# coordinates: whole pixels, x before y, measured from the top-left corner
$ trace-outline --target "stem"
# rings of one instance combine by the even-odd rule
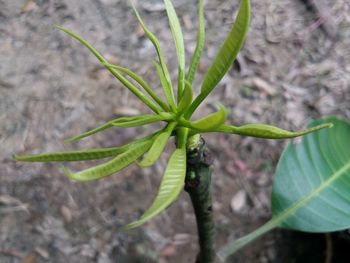
[[[198,232],[200,252],[197,257],[196,263],[215,263],[214,236],[214,224],[212,206],[212,201],[210,189],[211,177],[212,172],[210,168],[212,161],[204,140],[200,137],[197,144],[187,149],[188,154],[187,161],[187,172],[185,180],[185,189],[190,196],[194,210],[196,218]]]

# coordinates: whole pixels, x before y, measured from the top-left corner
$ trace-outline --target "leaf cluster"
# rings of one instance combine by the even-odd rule
[[[163,128],[141,139],[137,139],[122,146],[109,148],[49,153],[34,155],[13,156],[15,160],[31,162],[80,161],[108,158],[112,158],[109,161],[79,172],[71,172],[65,168],[65,175],[75,181],[87,181],[96,180],[116,173],[133,163],[146,167],[153,165],[160,157],[171,137],[175,137],[176,147],[170,158],[157,195],[151,206],[138,221],[128,225],[128,229],[139,226],[158,214],[173,202],[177,197],[182,189],[186,172],[186,145],[190,138],[198,138],[198,134],[213,132],[219,132],[271,139],[280,139],[297,137],[330,126],[329,122],[300,132],[291,132],[265,124],[247,124],[239,127],[225,124],[227,117],[227,110],[224,106],[220,105],[217,111],[199,120],[192,120],[192,115],[219,83],[233,63],[245,40],[250,22],[250,0],[241,0],[236,20],[203,79],[199,94],[194,96],[193,83],[204,46],[205,40],[204,9],[203,0],[198,0],[198,28],[196,48],[186,71],[186,56],[184,41],[180,22],[175,9],[170,0],[164,0],[169,23],[176,49],[178,64],[178,73],[176,86],[173,84],[159,40],[147,27],[133,3],[131,5],[136,17],[144,32],[154,46],[157,56],[153,63],[161,84],[165,100],[160,97],[142,77],[130,70],[121,66],[112,64],[81,36],[61,26],[56,27],[79,42],[91,52],[107,70],[154,113],[130,117],[123,117],[114,119],[94,129],[65,140],[69,142],[77,141],[110,128],[129,128],[147,125],[157,122],[165,123]]]

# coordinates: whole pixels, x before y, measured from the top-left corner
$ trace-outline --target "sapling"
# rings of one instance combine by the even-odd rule
[[[170,139],[174,136],[176,147],[170,157],[161,182],[159,190],[152,204],[138,220],[129,224],[125,228],[130,229],[140,226],[160,213],[175,201],[183,188],[190,194],[197,220],[200,249],[196,262],[205,263],[215,262],[215,252],[213,246],[214,228],[211,205],[210,185],[211,173],[210,167],[211,159],[208,148],[201,135],[205,133],[217,132],[271,139],[287,139],[307,134],[331,126],[331,123],[324,123],[299,132],[291,132],[272,126],[264,124],[247,124],[240,126],[233,126],[225,123],[227,118],[227,110],[224,106],[219,104],[217,111],[199,120],[193,120],[192,115],[219,83],[233,63],[245,40],[250,21],[250,0],[241,0],[236,20],[205,75],[198,95],[194,96],[193,83],[205,43],[204,12],[203,0],[198,0],[198,31],[196,48],[186,69],[185,49],[181,26],[175,10],[170,0],[164,0],[165,7],[176,49],[178,64],[177,84],[172,83],[170,74],[159,41],[147,27],[133,4],[131,6],[140,25],[156,50],[157,58],[153,63],[164,93],[165,101],[140,76],[128,69],[121,66],[112,64],[82,37],[60,25],[55,27],[78,41],[84,46],[98,59],[101,64],[154,113],[130,117],[123,117],[114,119],[94,129],[77,136],[64,140],[68,142],[77,141],[110,128],[131,128],[159,122],[164,124],[163,128],[142,138],[136,139],[124,145],[108,148],[38,154],[39,155],[15,155],[14,159],[18,161],[35,162],[55,162],[80,161],[109,158],[106,162],[78,172],[74,172],[64,169],[64,175],[75,181],[90,181],[100,179],[115,174],[131,164],[135,163],[141,167],[148,167],[154,165],[161,155]]]

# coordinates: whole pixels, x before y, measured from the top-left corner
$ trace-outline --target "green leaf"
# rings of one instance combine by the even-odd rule
[[[227,118],[227,111],[223,105],[220,105],[220,107],[218,111],[209,115],[208,116],[201,119],[193,122],[189,122],[184,120],[181,120],[185,126],[200,132],[205,132],[209,131],[214,130],[219,127],[224,123]]]
[[[129,146],[125,144],[124,146],[118,147],[105,148],[97,149],[90,149],[75,151],[57,152],[40,154],[32,155],[14,155],[13,157],[16,161],[33,162],[60,162],[65,161],[69,162],[78,161],[88,160],[101,159],[115,156],[127,150]]]
[[[204,11],[203,0],[199,0],[198,3],[198,30],[196,48],[191,60],[190,66],[187,73],[186,80],[192,85],[201,57],[204,45],[205,37],[205,32],[204,15]]]
[[[108,66],[115,69],[120,71],[126,74],[138,83],[153,99],[153,100],[157,102],[159,106],[161,106],[164,111],[169,111],[169,109],[167,105],[161,99],[152,89],[142,78],[132,71],[123,67],[116,65],[108,64],[105,66]]]
[[[126,128],[134,127],[147,124],[151,124],[151,123],[159,121],[171,120],[173,115],[163,112],[158,115],[145,115],[130,117],[123,117],[115,119],[112,120],[92,130],[86,132],[80,135],[65,139],[65,142],[70,142],[77,141],[102,131],[109,128],[116,126]]]
[[[139,166],[143,167],[147,167],[151,166],[159,159],[161,154],[166,146],[167,143],[173,131],[177,124],[178,123],[174,122],[168,125],[164,130],[164,131],[159,133],[155,138],[153,143],[149,151],[144,155],[142,159],[138,164]]]
[[[208,95],[217,85],[226,73],[233,63],[235,59],[243,45],[249,27],[250,19],[250,0],[241,0],[240,6],[236,20],[231,30],[211,65],[206,74],[201,88],[201,92],[192,104],[188,113],[187,112],[187,116],[191,116],[195,110]]]
[[[123,169],[128,166],[143,155],[151,147],[153,140],[149,139],[147,140],[136,143],[126,151],[122,153],[113,159],[107,162],[85,170],[73,174],[67,170],[65,171],[65,175],[72,180],[79,181],[90,181],[100,179],[104,177],[109,176]]]
[[[178,72],[178,101],[180,101],[185,84],[185,72],[184,74],[185,68],[185,52],[183,36],[180,23],[172,2],[169,0],[164,0],[165,5],[169,21],[170,26],[175,44],[177,55],[179,67]]]
[[[136,96],[146,105],[153,111],[157,113],[160,111],[158,107],[153,103],[154,102],[138,89],[129,81],[114,69],[113,67],[109,66],[110,65],[106,59],[93,47],[84,39],[78,35],[68,29],[65,28],[61,26],[54,26],[58,29],[62,31],[78,41],[92,52],[102,65],[106,67],[111,73],[114,76],[127,88]]]
[[[139,23],[146,35],[150,40],[154,46],[155,49],[158,56],[159,61],[161,70],[160,74],[164,80],[164,85],[162,85],[164,92],[165,95],[170,106],[173,110],[176,108],[174,94],[171,82],[170,74],[169,73],[162,50],[161,50],[159,41],[152,32],[150,32],[143,21],[134,4],[130,1],[133,10]]]
[[[186,171],[186,147],[176,149],[170,158],[157,195],[151,206],[143,215],[140,219],[126,226],[126,229],[129,229],[137,227],[143,224],[160,213],[176,200],[182,189],[183,188]]]
[[[215,131],[225,132],[226,133],[231,133],[246,136],[269,139],[283,139],[292,138],[304,135],[326,128],[331,128],[333,124],[329,123],[324,123],[317,126],[298,132],[292,132],[281,129],[270,125],[262,124],[248,124],[241,126],[237,127],[233,126],[223,125],[216,129]]]
[[[111,124],[114,126],[124,128],[138,127],[139,126],[146,125],[160,121],[168,121],[173,119],[174,115],[170,113],[163,112],[159,115],[145,115],[133,117],[127,117],[121,118],[118,120],[112,122]]]
[[[77,136],[72,137],[64,140],[66,142],[72,142],[80,140],[84,138],[92,135],[102,131],[109,128],[113,127],[112,122],[113,121],[110,121],[92,130],[86,132]]]
[[[178,111],[179,113],[183,113],[190,105],[192,101],[193,97],[193,91],[191,86],[189,82],[185,81],[186,85],[185,84],[185,89],[183,93],[183,95],[178,105]]]
[[[335,126],[331,129],[326,129],[304,136],[301,142],[291,143],[285,149],[280,159],[276,170],[272,195],[272,206],[273,216],[270,221],[252,233],[225,247],[219,254],[224,258],[256,239],[273,228],[280,227],[308,232],[326,232],[342,230],[350,228],[350,193],[349,189],[350,183],[350,123],[335,117],[330,117],[312,122],[311,127],[315,127],[332,122]]]

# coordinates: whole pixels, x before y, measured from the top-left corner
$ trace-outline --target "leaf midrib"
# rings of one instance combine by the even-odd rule
[[[330,176],[330,178],[323,182],[315,189],[309,194],[295,203],[290,207],[278,215],[273,218],[270,222],[272,223],[273,222],[275,226],[279,224],[281,222],[286,219],[292,214],[304,206],[315,198],[319,194],[325,189],[329,186],[348,170],[350,169],[350,160],[342,166],[339,170]]]

